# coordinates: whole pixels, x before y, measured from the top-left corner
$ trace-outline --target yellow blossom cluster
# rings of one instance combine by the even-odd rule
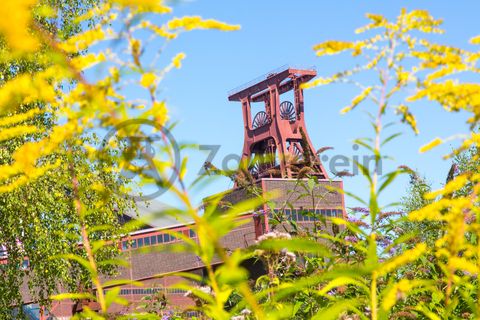
[[[418,30],[425,33],[443,33],[444,31],[438,27],[444,22],[440,19],[435,19],[431,16],[429,12],[425,10],[413,10],[409,12],[402,10],[402,14],[399,16],[398,20],[402,25],[402,31],[405,32],[411,30]]]
[[[157,35],[168,39],[173,39],[177,37],[176,33],[169,32],[167,27],[165,26],[158,26],[154,24],[153,24],[149,21],[146,20],[141,22],[141,26],[144,28],[150,29],[152,31]]]
[[[366,99],[371,92],[373,88],[374,87],[367,87],[357,96],[353,99],[350,105],[342,109],[342,110],[339,112],[343,114],[348,112],[352,110],[363,101]]]
[[[97,28],[90,29],[83,32],[70,38],[66,41],[58,44],[60,48],[66,52],[75,52],[85,50],[89,47],[98,42],[104,40],[106,35],[104,30],[99,26],[95,27]]]
[[[419,132],[416,119],[413,114],[409,111],[409,108],[405,105],[400,105],[396,108],[396,112],[402,115],[402,122],[405,122],[410,125],[410,126],[417,135]]]
[[[2,17],[0,20],[0,31],[6,38],[11,48],[20,52],[26,51],[28,52],[32,52],[38,48],[39,42],[38,40],[30,31],[32,27],[32,13],[31,11],[37,0],[16,0],[14,1],[6,1],[2,3]]]
[[[38,132],[37,127],[23,123],[41,113],[53,113],[60,122],[43,139],[26,142],[18,148],[13,155],[13,163],[0,165],[0,191],[12,191],[17,187],[40,176],[46,171],[63,164],[46,161],[47,156],[61,150],[60,146],[66,142],[76,144],[84,131],[97,126],[106,128],[116,125],[129,118],[139,104],[133,101],[129,101],[118,91],[125,84],[124,73],[137,75],[141,86],[146,88],[151,96],[150,103],[146,102],[142,103],[146,110],[139,116],[145,119],[151,119],[164,126],[168,118],[166,104],[156,97],[156,87],[165,72],[173,68],[180,68],[184,53],[176,54],[170,65],[162,69],[149,69],[145,67],[142,58],[143,50],[147,44],[134,37],[133,33],[140,28],[148,28],[161,38],[174,39],[179,32],[200,29],[236,30],[240,27],[209,19],[203,19],[197,16],[174,18],[166,22],[164,26],[159,27],[148,21],[136,19],[136,15],[145,12],[160,14],[170,13],[171,9],[158,0],[111,0],[96,6],[75,20],[80,22],[93,17],[101,17],[96,25],[81,32],[62,42],[38,28],[32,20],[32,12],[39,1],[33,0],[8,1],[4,6],[5,17],[0,22],[0,33],[4,36],[13,55],[5,55],[5,59],[14,58],[17,53],[47,65],[44,70],[33,74],[20,74],[4,83],[0,88],[0,117],[1,141]],[[115,31],[116,25],[125,25],[128,29],[128,42],[131,59],[119,58],[118,53],[112,51],[111,46],[94,46],[103,42],[121,40],[125,33]],[[85,70],[99,64],[109,65],[109,72],[106,77],[95,82],[88,82],[83,75]],[[33,103],[42,106],[20,113],[21,107]],[[33,52],[40,44],[46,48],[45,53],[35,56]],[[87,152],[94,157],[96,152]],[[65,87],[66,83],[73,84]]]
[[[427,249],[426,245],[424,243],[420,243],[412,249],[406,251],[400,255],[392,258],[388,260],[382,264],[380,266],[376,271],[377,276],[381,276],[386,274],[396,269],[401,266],[413,261],[419,258]]]
[[[385,294],[384,298],[382,302],[382,309],[386,311],[390,310],[395,304],[398,300],[402,298],[406,298],[407,295],[412,289],[417,288],[424,286],[428,284],[428,282],[424,280],[415,280],[401,279],[400,281],[392,285]]]
[[[172,65],[173,63],[174,67],[179,68],[181,67],[181,61],[187,56],[183,53],[178,53],[172,60]]]
[[[384,16],[377,14],[366,13],[366,17],[371,20],[373,21],[369,24],[355,30],[355,33],[362,33],[367,31],[373,29],[386,26],[388,23],[387,19]]]
[[[432,83],[420,90],[413,96],[409,97],[409,101],[415,101],[424,98],[440,103],[443,107],[449,111],[454,111],[465,110],[470,112],[474,115],[471,119],[472,124],[480,119],[480,85],[476,83],[460,83],[454,80],[449,79],[439,83]]]
[[[215,29],[223,31],[232,31],[240,29],[240,25],[232,25],[221,22],[216,20],[210,19],[203,19],[199,16],[186,16],[181,18],[175,18],[171,20],[167,23],[168,28],[172,30],[179,29],[183,29],[187,31],[198,29]]]
[[[124,8],[127,7],[133,9],[134,13],[140,13],[147,12],[160,14],[164,14],[171,13],[172,9],[164,4],[164,1],[154,0],[113,0],[112,3],[119,5]]]
[[[332,41],[326,41],[322,43],[315,45],[312,49],[316,51],[317,56],[330,55],[336,54],[349,49],[351,49],[356,45],[352,42],[340,41],[336,41],[330,40]]]

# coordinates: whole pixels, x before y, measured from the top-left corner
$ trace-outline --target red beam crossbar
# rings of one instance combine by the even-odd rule
[[[311,79],[317,75],[316,70],[312,68],[304,70],[300,69],[290,68],[288,68],[282,71],[276,73],[268,74],[264,80],[260,81],[249,86],[238,90],[233,92],[228,98],[229,101],[239,101],[245,97],[254,95],[263,91],[267,89],[271,84],[279,83],[288,77],[294,76],[303,79],[302,83]],[[288,82],[283,85],[287,86]],[[285,90],[284,92],[289,91]]]

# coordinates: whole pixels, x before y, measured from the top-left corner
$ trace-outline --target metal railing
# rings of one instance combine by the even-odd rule
[[[252,86],[257,83],[263,81],[267,79],[271,76],[279,73],[288,69],[309,70],[317,71],[315,66],[306,67],[304,66],[285,64],[258,77],[233,89],[229,91],[228,92],[228,96],[231,96],[246,89],[251,86]]]

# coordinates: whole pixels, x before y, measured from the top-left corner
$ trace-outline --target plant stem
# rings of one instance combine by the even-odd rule
[[[73,199],[75,207],[76,212],[79,218],[80,225],[81,231],[82,242],[86,252],[90,266],[93,272],[91,272],[92,282],[96,289],[98,296],[98,300],[103,314],[107,312],[107,308],[104,294],[100,279],[98,275],[98,270],[88,236],[87,228],[85,222],[83,218],[82,210],[82,206],[79,194],[79,184],[77,176],[74,169],[72,156],[70,151],[69,169],[71,173],[72,179],[72,183]]]
[[[376,320],[378,318],[377,311],[377,305],[378,301],[377,294],[377,276],[376,272],[373,272],[372,276],[371,291],[371,318],[372,320]]]

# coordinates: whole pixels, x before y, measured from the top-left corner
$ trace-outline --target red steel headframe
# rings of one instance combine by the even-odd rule
[[[230,101],[240,101],[242,106],[244,125],[244,144],[242,156],[242,160],[251,161],[252,157],[260,156],[273,155],[275,161],[270,161],[270,165],[251,165],[250,169],[255,178],[270,177],[292,178],[294,174],[288,162],[289,156],[301,156],[307,152],[312,161],[311,167],[313,170],[312,174],[316,175],[321,179],[328,179],[328,176],[307,133],[304,116],[304,103],[303,90],[300,85],[311,80],[317,74],[315,69],[301,69],[286,67],[269,74],[259,80],[244,86],[230,93],[228,99]],[[252,121],[251,108],[251,103],[264,101],[265,110],[258,113],[258,119]],[[292,90],[294,91],[294,103],[280,104],[280,95]],[[290,113],[290,118],[285,115],[287,106]]]

